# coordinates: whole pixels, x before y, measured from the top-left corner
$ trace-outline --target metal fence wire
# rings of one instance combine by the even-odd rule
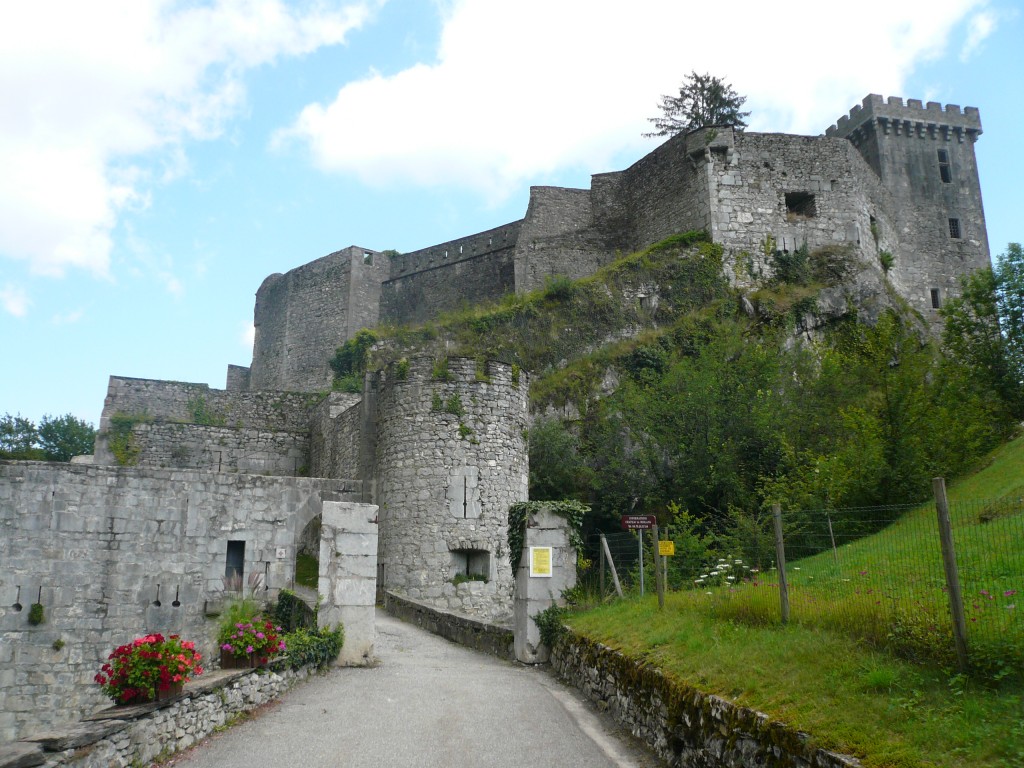
[[[898,650],[904,655],[957,664],[953,609],[943,556],[936,504],[929,504],[781,512],[789,621],[833,628]],[[1024,662],[1024,499],[1006,498],[995,501],[961,501],[948,504],[966,637],[972,662],[990,663],[996,673],[1002,665]],[[720,537],[708,547],[690,547],[676,538],[676,556],[667,560],[668,590],[694,590],[697,601],[722,615],[764,623],[781,622],[783,613],[772,517],[763,515],[740,536]],[[637,532],[605,534],[623,588],[637,590],[639,573]],[[645,567],[648,592],[654,590],[654,565],[648,536]],[[587,556],[597,568],[600,540],[597,534],[587,539]]]

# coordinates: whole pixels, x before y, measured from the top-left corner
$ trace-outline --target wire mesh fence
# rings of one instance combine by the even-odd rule
[[[782,512],[785,572],[790,622],[831,627],[908,656],[953,665],[958,663],[948,576],[944,564],[936,504],[794,511]],[[1008,498],[995,501],[961,501],[948,505],[970,664],[997,674],[1024,661],[1024,499]],[[675,539],[677,556],[666,559],[667,589],[691,591],[697,604],[724,616],[763,624],[782,621],[782,590],[772,517],[746,516],[743,535],[709,537],[698,546],[669,529],[662,537]],[[609,550],[625,589],[639,590],[639,537],[637,532],[606,534]],[[645,567],[647,591],[654,591],[654,559],[648,536]],[[599,536],[587,539],[588,557],[598,563]]]

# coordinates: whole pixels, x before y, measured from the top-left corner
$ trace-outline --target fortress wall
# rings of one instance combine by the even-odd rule
[[[309,431],[297,432],[231,428],[189,424],[165,423],[137,423],[132,428],[133,444],[138,450],[138,459],[134,466],[187,469],[203,469],[218,472],[282,476],[301,476],[309,474]]]
[[[527,425],[528,385],[525,375],[515,384],[511,365],[489,362],[485,381],[478,378],[475,360],[449,359],[447,381],[433,378],[433,361],[428,358],[411,359],[407,376],[400,380],[394,363],[378,375],[376,470],[380,525],[378,582],[381,588],[451,610],[492,619],[511,614],[513,577],[508,558],[507,513],[510,504],[527,499],[528,483],[527,449],[524,434]],[[469,581],[455,586],[451,579],[467,571],[485,575],[489,581]]]
[[[308,429],[310,407],[323,397],[315,393],[281,392],[242,392],[213,389],[205,384],[167,381],[111,376],[100,422],[100,432],[109,430],[111,416],[117,413],[146,416],[155,421],[197,422],[197,412],[204,414],[209,421],[237,428],[249,428],[276,431],[303,431]]]
[[[755,274],[770,275],[771,266],[765,256],[765,238],[768,233],[774,237],[776,249],[791,252],[806,244],[812,250],[823,246],[849,244],[862,249],[874,246],[870,235],[868,195],[852,177],[851,159],[846,142],[836,139],[775,134],[735,133],[733,150],[728,153],[712,152],[707,167],[712,208],[712,230],[716,241],[722,243],[733,256],[744,251],[751,261]]]
[[[622,172],[621,191],[630,224],[630,239],[624,250],[628,252],[644,248],[673,234],[694,230],[710,230],[707,188],[701,160],[705,150],[704,133],[700,133],[698,142],[692,136],[680,135],[669,140]],[[720,138],[731,136],[731,132],[721,129]],[[691,160],[690,151],[696,153],[696,157]]]
[[[363,437],[361,399],[358,395],[342,393],[332,393],[314,408],[311,416],[309,474],[315,477],[350,478],[363,477],[360,461],[360,444]]]
[[[31,731],[71,722],[109,703],[92,679],[114,647],[149,632],[176,633],[196,641],[206,660],[211,659],[217,624],[206,618],[207,602],[222,599],[228,541],[244,542],[244,578],[254,571],[266,575],[269,597],[293,581],[296,534],[321,510],[321,495],[337,483],[321,480],[32,462],[0,462],[0,741],[16,739]],[[38,599],[44,607],[45,622],[34,626],[28,623],[29,606]]]
[[[280,275],[268,276],[257,293],[254,315],[255,337],[253,358],[250,375],[250,386],[254,390],[314,391],[330,387],[332,375],[328,362],[336,350],[349,336],[351,327],[364,321],[375,326],[377,317],[372,309],[362,308],[352,314],[350,302],[354,296],[369,300],[374,292],[369,286],[375,276],[384,276],[385,265],[363,265],[364,253],[374,253],[351,246]]]
[[[395,279],[440,266],[444,266],[486,255],[500,253],[514,246],[519,236],[522,219],[477,233],[403,254],[390,257],[390,278]]]
[[[248,391],[250,387],[250,368],[248,367],[229,364],[227,369],[225,389],[229,391]]]
[[[514,290],[514,240],[509,236],[508,245],[475,255],[465,256],[460,260],[444,261],[443,249],[432,255],[423,257],[427,265],[419,271],[394,277],[382,285],[380,318],[382,323],[419,324],[434,318],[446,311],[456,310],[467,305],[497,300]]]
[[[615,258],[614,249],[608,248],[595,224],[590,191],[553,187],[531,187],[530,200],[515,254],[515,291],[522,293],[543,287],[547,279],[556,275],[578,279],[594,273],[597,269]]]

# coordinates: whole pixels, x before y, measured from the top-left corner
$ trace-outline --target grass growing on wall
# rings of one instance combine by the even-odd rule
[[[314,557],[307,554],[298,554],[296,558],[296,569],[295,580],[297,584],[316,590],[318,589],[319,569],[319,561]]]

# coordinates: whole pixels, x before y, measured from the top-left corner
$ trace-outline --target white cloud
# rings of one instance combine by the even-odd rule
[[[0,256],[27,261],[34,273],[60,275],[68,268],[80,268],[104,276],[110,269],[111,233],[125,207],[147,205],[146,186],[182,173],[188,167],[180,146],[184,140],[216,137],[245,100],[242,76],[247,69],[337,43],[367,18],[371,0],[289,2],[285,0],[138,0],[39,0],[29,3],[5,3],[0,11],[0,154]],[[163,171],[146,172],[143,163],[154,160]]]
[[[55,314],[51,319],[51,323],[56,326],[71,325],[78,323],[83,318],[85,314],[84,310],[80,309],[62,313]]]
[[[0,304],[6,312],[16,317],[25,317],[32,302],[27,293],[23,287],[8,283],[0,288]]]
[[[1003,14],[998,11],[986,8],[972,16],[968,25],[967,36],[960,53],[960,60],[965,63],[976,53],[981,49],[984,42],[992,33],[1001,19],[1012,15],[1011,11]]]
[[[352,174],[368,184],[463,185],[499,200],[516,185],[569,166],[602,171],[615,152],[652,146],[654,142],[640,138],[661,94],[673,92],[692,69],[721,76],[748,98],[751,129],[819,134],[869,92],[915,97],[901,92],[905,78],[917,63],[944,52],[951,30],[985,0],[913,0],[902,3],[864,0],[853,13],[832,12],[816,0],[792,0],[782,5],[755,0],[738,0],[727,7],[674,0],[638,0],[627,6],[603,0],[455,0],[448,8],[435,62],[422,63],[388,77],[375,74],[342,87],[333,103],[308,105],[292,124],[274,137],[277,148],[296,143],[308,149],[313,163],[325,171]]]

